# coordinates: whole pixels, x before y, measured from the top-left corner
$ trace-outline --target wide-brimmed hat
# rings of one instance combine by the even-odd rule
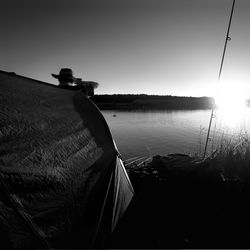
[[[73,76],[73,72],[72,69],[68,68],[62,68],[59,73],[59,75],[55,74],[51,74],[53,77],[59,80],[66,80],[71,81],[73,82],[77,80],[81,80],[81,78],[77,78]]]

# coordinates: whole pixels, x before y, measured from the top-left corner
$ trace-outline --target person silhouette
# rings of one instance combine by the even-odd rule
[[[57,79],[58,79],[59,82],[59,86],[77,86],[77,81],[81,81],[82,80],[81,78],[77,78],[73,76],[73,72],[72,69],[68,68],[62,68],[59,73],[59,75],[55,74],[52,74],[52,76]]]
[[[56,74],[51,74],[54,78],[58,79],[59,83],[58,87],[67,88],[78,90],[81,90],[82,93],[89,97],[92,96],[94,96],[94,89],[98,87],[99,84],[97,82],[89,81],[83,81],[81,80],[83,79],[74,77],[72,69],[68,68],[61,68],[61,69],[58,75]]]

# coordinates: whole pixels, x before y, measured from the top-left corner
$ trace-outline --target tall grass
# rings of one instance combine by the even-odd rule
[[[214,147],[206,158],[205,161],[210,161],[212,165],[216,168],[221,170],[223,174],[226,178],[230,178],[250,181],[250,139],[247,133],[241,133],[235,137],[222,137],[220,141],[216,143]]]

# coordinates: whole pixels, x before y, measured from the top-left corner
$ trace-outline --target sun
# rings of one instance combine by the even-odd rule
[[[218,112],[221,118],[223,119],[224,123],[230,126],[238,125],[244,118],[246,110],[246,103],[248,91],[245,85],[238,82],[228,81],[226,82],[220,82],[217,90],[215,96],[215,101]]]
[[[247,94],[244,88],[239,84],[240,85],[230,84],[221,84],[218,88],[218,90],[215,96],[215,98],[216,106],[221,109],[227,109],[232,110],[241,108],[245,107],[247,96]]]

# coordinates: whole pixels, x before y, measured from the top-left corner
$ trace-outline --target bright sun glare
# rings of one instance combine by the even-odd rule
[[[244,117],[246,110],[246,103],[248,91],[247,90],[246,85],[235,82],[226,81],[228,82],[223,81],[225,82],[220,82],[215,96],[215,102],[218,109],[220,116],[223,120],[223,122],[230,126],[233,126],[240,123],[244,118]]]

